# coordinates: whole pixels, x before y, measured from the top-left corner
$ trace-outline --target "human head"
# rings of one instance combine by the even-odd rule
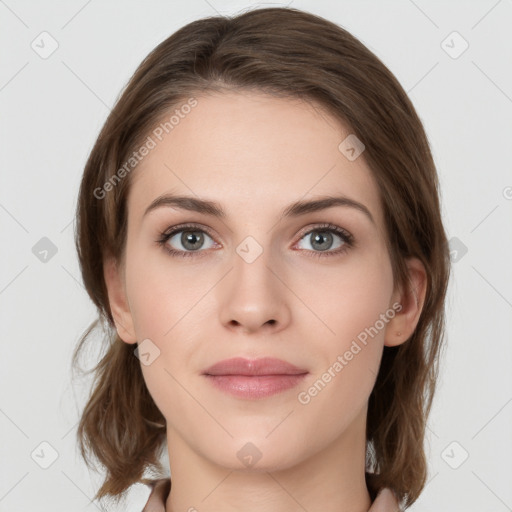
[[[117,495],[142,478],[143,469],[151,465],[158,467],[157,460],[166,432],[157,425],[167,422],[146,387],[139,360],[133,354],[134,345],[122,342],[117,333],[104,275],[106,258],[124,262],[128,228],[128,197],[139,166],[121,176],[119,170],[154,130],[179,107],[188,104],[193,113],[193,100],[236,92],[265,94],[285,100],[301,100],[325,112],[364,143],[364,151],[359,157],[371,171],[381,205],[385,239],[394,291],[410,289],[408,261],[415,257],[424,266],[427,282],[419,319],[406,341],[385,347],[374,387],[369,398],[367,422],[368,466],[375,473],[369,483],[376,489],[388,486],[411,503],[418,497],[426,481],[426,460],[422,442],[435,387],[437,360],[444,329],[444,303],[449,271],[448,247],[441,219],[436,171],[421,122],[400,84],[380,61],[349,33],[322,18],[290,8],[273,8],[250,11],[233,18],[213,17],[190,23],[156,47],[137,69],[106,122],[85,166],[78,203],[76,243],[85,287],[110,331],[107,352],[96,370],[97,384],[83,414],[78,432],[83,448],[87,446],[108,470],[108,476],[97,496]],[[129,426],[129,437],[122,431]]]

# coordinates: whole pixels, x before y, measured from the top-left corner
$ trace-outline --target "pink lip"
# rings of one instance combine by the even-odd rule
[[[246,359],[241,357],[236,357],[230,359],[224,360],[217,363],[205,370],[203,374],[212,375],[240,375],[251,376],[274,375],[294,375],[307,373],[307,370],[299,368],[285,361],[279,359],[267,357],[253,360]]]
[[[214,386],[223,391],[241,398],[264,398],[279,393],[296,386],[305,376],[308,371],[281,360],[273,358],[263,358],[255,360],[250,360],[238,357],[222,361],[210,367],[203,373]]]

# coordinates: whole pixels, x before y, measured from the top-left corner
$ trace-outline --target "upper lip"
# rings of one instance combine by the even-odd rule
[[[206,375],[253,375],[257,376],[270,375],[295,375],[308,373],[307,370],[299,368],[285,361],[279,359],[267,357],[256,359],[247,359],[239,357],[223,360],[207,368],[203,373]]]

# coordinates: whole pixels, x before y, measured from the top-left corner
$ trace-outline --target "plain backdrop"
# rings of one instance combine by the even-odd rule
[[[211,0],[167,1],[46,1],[0,0],[1,67],[0,72],[0,173],[0,223],[2,237],[0,275],[1,354],[0,363],[0,512],[98,510],[98,505],[90,500],[99,484],[99,476],[89,472],[76,452],[75,429],[87,387],[86,382],[71,384],[70,355],[81,333],[95,317],[95,311],[82,285],[73,240],[73,220],[80,177],[87,157],[99,131],[126,82],[149,51],[183,25],[204,16],[235,13],[248,7],[286,4]],[[425,126],[440,176],[443,216],[453,252],[453,271],[447,303],[448,325],[442,372],[428,431],[429,481],[421,497],[411,509],[415,512],[439,511],[498,512],[512,510],[512,199],[512,0],[452,1],[401,0],[387,1],[294,1],[288,5],[316,13],[351,31],[391,69],[411,98]],[[130,490],[129,504],[119,510],[141,511],[150,489],[138,484]]]

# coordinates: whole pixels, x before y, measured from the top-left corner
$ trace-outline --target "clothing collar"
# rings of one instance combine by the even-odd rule
[[[151,487],[152,490],[147,502],[142,512],[165,512],[165,504],[170,491],[170,478],[153,480]],[[401,512],[398,502],[393,492],[387,488],[383,488],[378,494],[376,498],[373,502],[368,512]]]

